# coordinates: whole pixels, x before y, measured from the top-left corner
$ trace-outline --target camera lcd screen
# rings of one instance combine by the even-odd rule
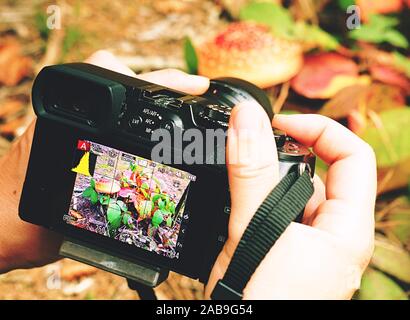
[[[182,246],[188,214],[184,212],[190,186],[196,180],[196,176],[184,171],[90,141],[86,140],[78,140],[73,163],[71,170],[76,173],[74,187],[69,209],[63,218],[67,224],[112,238],[119,241],[147,250],[172,259],[178,259]]]

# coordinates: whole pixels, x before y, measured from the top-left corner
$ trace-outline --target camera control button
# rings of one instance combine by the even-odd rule
[[[287,144],[287,148],[286,148],[287,150],[285,151],[292,153],[299,153],[300,149],[298,145],[295,143],[291,142]]]
[[[167,121],[163,121],[165,122],[161,123],[161,128],[165,129],[169,131],[173,131],[175,127],[175,123],[173,121],[169,120]]]
[[[208,104],[205,109],[204,112],[204,116],[210,119],[215,121],[228,122],[231,112],[231,108],[227,107],[223,105],[213,104]]]
[[[136,116],[132,118],[129,121],[129,126],[131,129],[135,129],[140,128],[138,127],[142,124],[143,120],[141,116]]]

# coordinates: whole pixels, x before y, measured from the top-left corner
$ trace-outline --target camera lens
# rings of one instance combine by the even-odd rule
[[[219,104],[227,106],[232,108],[239,103],[246,101],[251,101],[259,103],[265,110],[271,120],[273,119],[273,110],[269,99],[263,90],[251,83],[244,80],[233,78],[216,78],[218,79],[211,80],[209,89],[203,96]]]

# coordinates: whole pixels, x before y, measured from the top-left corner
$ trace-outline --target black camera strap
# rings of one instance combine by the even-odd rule
[[[268,252],[292,221],[294,221],[304,208],[311,197],[314,190],[311,176],[307,169],[301,175],[297,172],[292,172],[285,176],[271,192],[260,206],[248,225],[240,241],[224,276],[217,284],[211,295],[211,299],[239,300],[242,299],[242,294],[246,285],[260,263]]]

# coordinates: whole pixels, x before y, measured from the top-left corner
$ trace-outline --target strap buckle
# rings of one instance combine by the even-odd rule
[[[306,170],[309,174],[309,176],[312,183],[314,182],[314,175],[311,167],[309,163],[302,162],[298,164],[298,172],[300,177]]]

